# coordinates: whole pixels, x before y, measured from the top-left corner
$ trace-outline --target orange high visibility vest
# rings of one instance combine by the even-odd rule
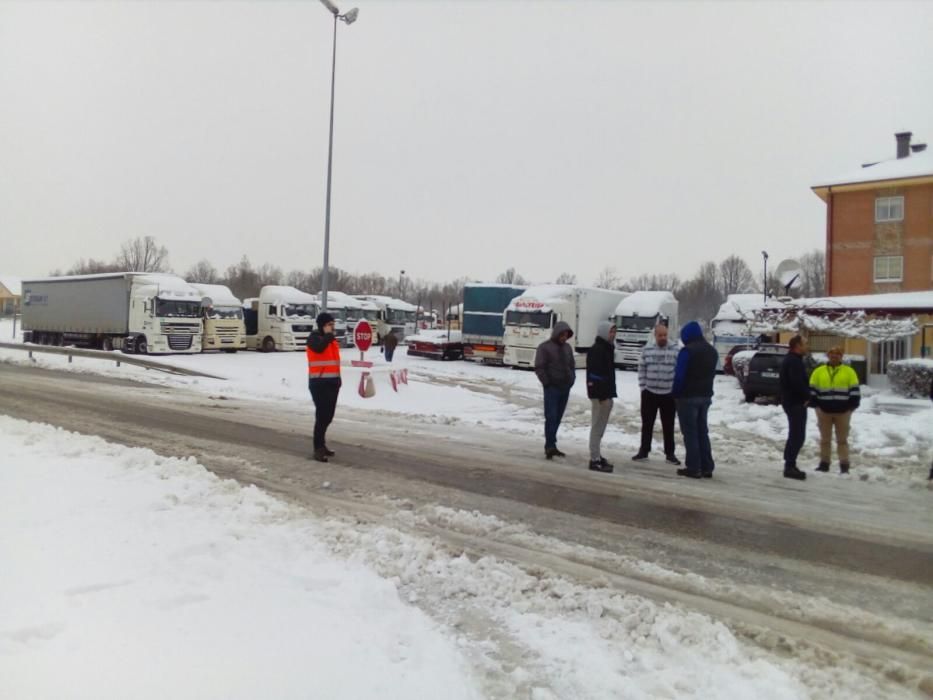
[[[306,346],[306,352],[308,364],[308,370],[309,378],[315,379],[328,378],[338,378],[340,375],[340,353],[339,346],[336,340],[333,340],[322,353],[318,353]]]

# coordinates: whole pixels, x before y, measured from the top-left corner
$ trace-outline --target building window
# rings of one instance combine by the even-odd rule
[[[875,219],[876,223],[902,221],[904,217],[904,196],[895,196],[893,197],[880,197],[875,199]]]
[[[890,362],[909,358],[909,347],[907,338],[879,343],[870,343],[870,364],[869,369],[870,373],[875,375],[886,374]]]
[[[878,256],[874,258],[874,282],[878,283],[899,282],[903,280],[903,256]]]

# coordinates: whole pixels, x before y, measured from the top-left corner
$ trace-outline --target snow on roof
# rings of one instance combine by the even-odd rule
[[[328,307],[339,308],[346,308],[359,309],[364,308],[362,301],[343,292],[337,291],[328,291]],[[320,294],[315,296],[319,298],[322,296]]]
[[[224,285],[220,285],[197,283],[188,283],[205,297],[209,298],[213,306],[219,307],[230,306],[239,306],[243,303],[234,296],[229,288]]]
[[[202,297],[200,293],[181,278],[175,275],[159,273],[141,273],[137,275],[133,275],[137,278],[135,281],[156,286],[158,297],[164,299],[172,298],[186,300],[196,300],[200,301]]]
[[[933,290],[927,291],[891,293],[866,295],[810,298],[793,300],[787,303],[797,307],[805,307],[809,309],[842,310],[909,310],[933,312]]]
[[[661,312],[661,305],[676,303],[676,297],[669,291],[636,291],[620,302],[615,312],[618,316],[639,316],[652,317]]]
[[[382,306],[386,306],[396,310],[405,311],[416,311],[417,307],[414,305],[399,299],[383,295],[357,295],[357,299],[369,301]]]
[[[260,291],[260,302],[265,303],[309,304],[319,303],[314,296],[290,286],[281,286],[269,285],[263,287]]]
[[[759,310],[765,308],[786,309],[786,304],[776,299],[770,298],[765,302],[762,293],[754,294],[732,294],[727,296],[727,300],[721,306],[713,321],[743,321],[748,319],[750,315]]]
[[[914,153],[904,158],[884,161],[823,180],[812,186],[812,188],[819,188],[840,185],[866,183],[889,180],[907,179],[933,176],[933,151],[929,149],[918,153]]]
[[[519,285],[500,283],[494,283],[477,282],[464,284],[464,287],[498,288],[502,288],[520,290],[524,290],[528,289],[528,285]]]
[[[10,292],[13,296],[22,296],[22,281],[20,278],[8,275],[0,275],[0,284]]]

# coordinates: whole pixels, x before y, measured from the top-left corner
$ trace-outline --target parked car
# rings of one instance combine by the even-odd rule
[[[749,353],[753,353],[747,362],[741,362],[742,368],[735,372],[740,382],[746,401],[750,403],[755,401],[759,397],[776,398],[780,396],[780,370],[784,357],[788,351],[788,346],[776,344],[763,344],[751,351],[740,352],[744,361]]]
[[[463,347],[461,331],[423,330],[416,334],[405,339],[408,344],[407,355],[424,357],[442,360],[456,360],[463,359]]]
[[[733,364],[734,357],[736,353],[752,349],[755,347],[749,344],[740,344],[738,345],[734,345],[727,353],[723,361],[723,374],[731,376],[735,376],[735,370]]]

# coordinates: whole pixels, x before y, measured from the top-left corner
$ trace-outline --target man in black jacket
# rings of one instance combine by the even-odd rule
[[[328,458],[335,453],[326,446],[326,432],[335,415],[337,401],[342,382],[340,375],[340,354],[339,345],[335,335],[335,318],[330,314],[322,311],[316,319],[317,328],[308,335],[306,346],[310,393],[315,406],[315,420],[313,436],[313,459],[320,462],[328,462]]]
[[[806,438],[807,409],[810,396],[809,382],[803,360],[808,351],[806,342],[799,334],[789,340],[789,350],[782,363],[780,374],[781,405],[788,419],[788,434],[784,450],[784,477],[799,480],[806,480],[806,474],[797,467],[796,460]]]
[[[611,473],[614,468],[601,454],[600,446],[613,406],[613,399],[617,397],[614,357],[614,342],[616,334],[615,324],[609,321],[603,321],[597,325],[597,335],[593,344],[587,352],[586,376],[587,384],[587,394],[592,403],[591,426],[589,442],[590,455],[589,470]]]
[[[567,456],[557,448],[557,432],[568,401],[571,388],[575,380],[575,362],[574,351],[569,342],[574,333],[566,322],[559,321],[554,326],[550,339],[540,344],[537,349],[535,360],[535,372],[544,389],[545,435],[545,454],[548,459]]]

